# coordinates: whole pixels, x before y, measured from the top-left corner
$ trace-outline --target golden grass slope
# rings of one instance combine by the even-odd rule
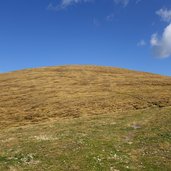
[[[119,111],[135,110],[152,107],[162,107],[171,106],[171,77],[162,76],[153,74],[109,67],[89,66],[60,66],[58,67],[49,67],[34,69],[30,69],[12,72],[10,73],[0,74],[0,128],[31,123],[53,118],[66,117],[80,117],[94,115],[110,114],[112,115]]]

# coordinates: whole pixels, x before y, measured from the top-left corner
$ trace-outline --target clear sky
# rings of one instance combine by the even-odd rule
[[[171,0],[0,0],[0,72],[4,72],[33,67],[73,64],[88,64],[108,66],[113,66],[168,75],[171,75]]]

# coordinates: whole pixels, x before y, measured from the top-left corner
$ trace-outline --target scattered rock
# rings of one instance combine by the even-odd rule
[[[139,124],[135,124],[137,123],[133,124],[130,126],[134,129],[140,129],[141,127],[141,125]]]
[[[59,138],[55,137],[48,135],[50,136],[46,135],[39,135],[37,136],[31,137],[39,141],[44,141],[53,140],[57,140]]]

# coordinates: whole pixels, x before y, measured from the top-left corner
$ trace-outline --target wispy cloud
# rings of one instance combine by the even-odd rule
[[[57,10],[66,9],[66,8],[75,4],[84,3],[91,2],[95,0],[61,0],[60,4],[56,5],[56,6],[51,3],[48,5],[48,9],[51,10]]]
[[[85,3],[94,1],[92,0],[62,0],[61,5],[62,8],[65,8],[71,5],[79,3],[83,3],[84,2]]]
[[[106,21],[110,21],[109,22],[113,21],[114,17],[114,14],[112,12],[110,15],[106,16]]]
[[[171,56],[171,24],[169,24],[164,30],[162,35],[160,38],[156,33],[151,36],[151,40],[150,42],[154,52],[155,56],[162,58],[166,58]]]
[[[97,27],[99,27],[101,24],[100,20],[96,18],[93,18],[93,25]]]
[[[134,3],[138,4],[143,0],[136,0],[136,2]]]
[[[123,5],[125,7],[128,5],[129,1],[130,0],[113,0],[114,2],[114,3]]]
[[[78,4],[92,2],[96,1],[97,0],[60,0],[60,1],[57,5],[53,5],[52,3],[49,4],[47,8],[49,10],[60,10],[68,8],[70,6]],[[129,4],[130,0],[110,0],[112,1],[116,4],[121,5],[124,7],[125,7]],[[136,4],[142,1],[143,0],[135,0],[135,2]],[[109,21],[111,20],[113,16],[108,16]]]
[[[150,42],[151,46],[157,46],[158,44],[158,35],[159,34],[156,33],[152,34]]]
[[[141,39],[143,40],[140,40],[137,44],[137,46],[145,46],[146,44],[145,40]]]
[[[163,21],[167,22],[171,22],[171,10],[165,9],[167,8],[161,8],[160,10],[156,11],[156,14],[160,16]]]
[[[51,3],[47,6],[47,10],[49,10],[56,11],[60,9],[59,6],[60,5],[54,5]]]

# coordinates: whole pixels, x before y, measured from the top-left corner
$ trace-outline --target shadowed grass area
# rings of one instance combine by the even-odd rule
[[[92,171],[100,171],[153,170],[171,170],[171,102],[171,78],[154,74],[138,72],[116,68],[108,67],[86,66],[64,66],[60,67],[54,67],[24,70],[4,74],[0,74],[0,159],[0,170],[9,171],[31,170],[40,171],[46,170],[59,171],[65,170]]]

